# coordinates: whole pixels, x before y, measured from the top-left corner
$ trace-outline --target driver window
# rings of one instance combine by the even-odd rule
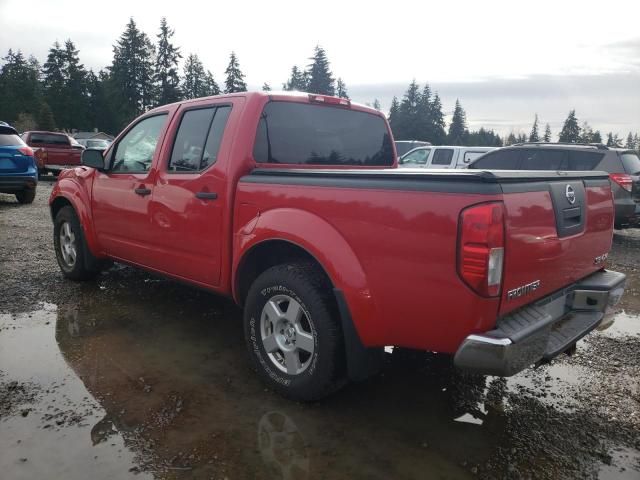
[[[132,128],[120,141],[115,150],[113,165],[111,169],[111,173],[145,173],[149,171],[152,163],[153,157],[160,134],[167,118],[167,114],[162,114],[143,119]]]

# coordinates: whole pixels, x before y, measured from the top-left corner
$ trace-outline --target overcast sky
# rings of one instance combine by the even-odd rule
[[[356,2],[324,0],[321,10],[299,1],[196,2],[112,0],[108,2],[83,2],[64,0],[0,0],[0,48],[3,56],[8,48],[19,49],[43,61],[52,42],[71,38],[80,50],[81,62],[97,71],[111,63],[112,47],[131,16],[154,41],[162,15],[166,16],[183,55],[196,52],[220,84],[230,51],[235,50],[250,87],[259,88],[265,81],[277,88],[285,81],[293,64],[305,66],[316,43],[326,48],[334,74],[343,78],[354,101],[369,102],[378,97],[386,108],[393,95],[401,96],[411,79],[430,83],[442,94],[445,109],[450,111],[457,96],[463,102],[471,127],[485,125],[503,132],[529,128],[534,112],[557,128],[571,108],[576,108],[578,117],[605,131],[640,131],[640,0],[578,1],[487,1],[413,2],[401,0]]]

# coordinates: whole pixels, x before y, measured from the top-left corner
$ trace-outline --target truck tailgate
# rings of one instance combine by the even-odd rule
[[[515,309],[570,285],[603,267],[612,242],[612,228],[614,213],[610,184],[606,174],[597,172],[546,172],[540,177],[541,172],[520,172],[524,176],[531,174],[527,182],[523,180],[502,183],[506,216],[505,225],[505,252],[503,286],[501,297],[500,314],[504,315]]]

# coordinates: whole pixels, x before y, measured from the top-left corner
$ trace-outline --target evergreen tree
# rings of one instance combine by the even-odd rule
[[[552,133],[550,127],[551,126],[547,123],[545,127],[545,133],[544,131],[543,141],[547,143],[551,142],[552,138]]]
[[[178,73],[178,64],[179,60],[182,56],[178,48],[171,43],[171,39],[175,32],[168,25],[165,17],[161,18],[160,32],[157,36],[158,40],[158,45],[155,66],[154,78],[157,85],[157,105],[163,105],[175,102],[181,100],[181,94],[179,86],[180,81]]]
[[[630,149],[635,149],[635,145],[634,138],[632,132],[629,132],[627,138],[625,146],[625,148]]]
[[[581,128],[581,132],[579,138],[579,142],[582,143],[592,143],[593,141],[593,136],[594,134],[592,129],[588,123],[588,122],[584,121]]]
[[[466,113],[457,99],[456,102],[451,123],[449,127],[448,142],[452,145],[464,145],[466,141],[466,137],[468,133],[466,119]]]
[[[229,64],[225,72],[226,76],[225,85],[225,93],[234,93],[247,91],[247,87],[244,78],[244,74],[241,72],[237,58],[234,52],[231,52]]]
[[[442,104],[438,93],[436,92],[430,106],[431,124],[431,130],[429,140],[435,145],[441,145],[445,143],[447,137],[445,127],[446,129],[446,124],[442,108]]]
[[[531,132],[529,136],[529,142],[536,142],[540,141],[538,129],[538,116],[536,112],[534,121]]]
[[[400,138],[399,121],[399,104],[398,100],[396,96],[394,96],[391,104],[388,117],[388,121],[393,134],[395,138]]]
[[[571,110],[566,120],[565,121],[559,136],[559,141],[566,143],[575,143],[580,141],[581,135],[581,130],[577,119],[575,114],[575,110]]]
[[[608,147],[613,147],[614,145],[614,141],[612,132],[609,132],[607,136],[607,140],[606,145]]]
[[[307,91],[318,94],[329,95],[335,95],[335,82],[332,75],[326,53],[324,49],[318,45],[315,48],[313,57],[310,58],[311,62],[308,66],[307,72],[308,74]]]
[[[52,131],[56,129],[55,119],[54,118],[53,113],[49,105],[45,102],[43,102],[38,113],[36,120],[39,130]]]
[[[36,59],[31,57],[27,60],[19,49],[15,52],[9,48],[7,55],[1,59],[5,62],[0,68],[0,119],[10,122],[16,122],[20,113],[25,113],[36,115],[41,107],[42,97],[39,79],[40,66]]]
[[[264,82],[263,86],[262,87],[262,91],[268,92],[272,90],[270,86],[267,82]]]
[[[137,116],[149,109],[154,103],[153,64],[155,50],[147,35],[139,30],[132,17],[113,48],[114,55],[112,64],[109,68],[111,87],[110,94],[112,103],[118,107],[117,116],[120,128]]]
[[[602,138],[601,134],[599,130],[597,130],[593,132],[591,136],[591,142],[596,143],[602,143]]]
[[[54,117],[59,117],[61,127],[68,127],[66,105],[67,97],[65,72],[66,68],[65,51],[57,40],[50,49],[42,70],[44,93],[45,100],[52,110]]]
[[[339,97],[340,98],[349,99],[345,84],[341,78],[338,78],[337,82],[336,91],[335,95]]]
[[[56,115],[58,125],[68,130],[75,129],[88,129],[87,116],[89,104],[87,78],[87,72],[79,59],[79,52],[71,40],[66,40],[65,45],[64,58],[65,62],[64,69],[65,82],[66,117],[60,114]],[[61,120],[64,119],[64,123],[60,125]]]
[[[419,86],[414,79],[405,93],[399,107],[399,112],[397,124],[398,133],[397,134],[399,139],[414,140],[423,140],[424,131],[421,122],[420,114],[422,105],[422,99]]]
[[[372,105],[375,110],[381,111],[381,105],[378,99],[376,98],[375,98]]]
[[[190,54],[186,59],[184,67],[184,75],[181,88],[185,99],[190,99],[203,97],[220,94],[220,89],[218,85],[215,81],[210,71],[205,71],[202,63],[196,54]]]
[[[487,130],[482,127],[477,131],[469,132],[467,142],[468,145],[475,146],[492,146],[501,147],[503,144],[501,137],[492,130]]]
[[[114,134],[118,133],[121,126],[116,114],[116,106],[112,103],[109,90],[112,86],[109,79],[109,74],[103,70],[96,75],[91,69],[87,74],[88,96],[88,117],[87,121],[89,130],[96,128],[98,130]]]
[[[289,80],[283,84],[283,89],[286,91],[307,91],[307,80],[305,75],[297,66],[293,66],[291,70],[291,74]]]
[[[518,143],[518,139],[515,135],[514,132],[510,132],[505,142],[504,141],[505,146],[513,145],[514,144]]]

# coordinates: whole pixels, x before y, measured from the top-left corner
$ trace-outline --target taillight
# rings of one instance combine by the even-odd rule
[[[500,295],[502,283],[504,256],[504,205],[500,202],[492,202],[469,207],[461,212],[459,224],[458,260],[458,272],[460,276],[467,285],[482,296],[494,297]]]
[[[31,148],[27,146],[22,146],[24,147],[20,147],[18,150],[22,155],[27,156],[33,156],[34,153],[32,149]]]
[[[619,186],[628,192],[632,192],[633,182],[631,176],[625,173],[610,173],[610,179],[612,180]]]

